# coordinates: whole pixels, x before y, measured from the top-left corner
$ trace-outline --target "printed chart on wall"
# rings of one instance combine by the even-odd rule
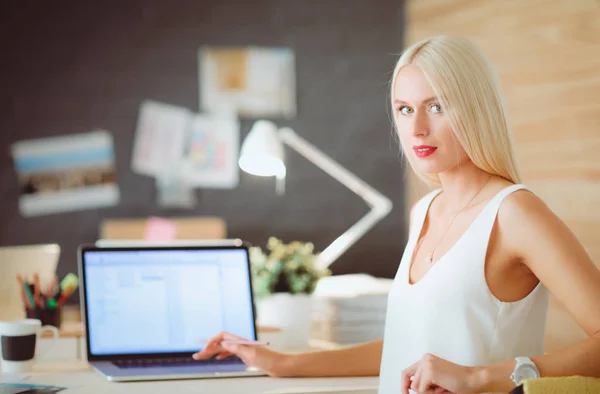
[[[222,188],[233,188],[237,186],[239,173],[237,163],[239,144],[239,124],[235,117],[200,115],[192,116],[190,123],[189,137],[182,170],[183,176],[191,185],[199,187]]]
[[[183,107],[147,100],[141,104],[132,157],[132,169],[138,173],[155,177],[159,188],[176,185],[181,193],[185,193],[185,188],[235,188],[238,183],[238,172],[237,162],[238,158],[240,123],[234,114],[198,114]],[[164,194],[169,194],[168,190],[163,190]]]
[[[117,205],[121,196],[116,181],[116,173],[112,135],[106,131],[99,130],[91,132],[15,142],[11,148],[12,155],[20,186],[19,209],[22,215],[26,217]]]
[[[244,47],[201,47],[198,52],[200,111],[204,113],[221,113],[229,111],[236,113],[241,116],[256,117],[277,117],[292,118],[296,116],[296,95],[295,58],[293,50],[288,48]]]
[[[190,111],[186,108],[150,100],[146,100],[140,105],[132,157],[132,168],[135,172],[145,175],[157,177],[167,175],[175,166],[179,165],[184,149],[187,128],[190,120]]]

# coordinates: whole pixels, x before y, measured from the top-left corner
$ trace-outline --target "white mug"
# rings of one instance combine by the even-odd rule
[[[21,319],[23,320],[4,321],[0,321],[0,371],[3,373],[11,373],[16,374],[30,372],[35,362],[37,346],[40,334],[44,331],[51,331],[55,340],[59,335],[58,329],[53,326],[42,326],[40,320],[36,319]]]

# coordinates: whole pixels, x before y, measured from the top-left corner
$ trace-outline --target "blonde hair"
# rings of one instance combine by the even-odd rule
[[[398,73],[406,65],[413,64],[421,69],[435,93],[443,108],[453,131],[468,156],[475,165],[488,173],[500,176],[514,183],[520,183],[520,177],[515,158],[512,137],[509,128],[505,105],[502,95],[499,80],[490,62],[480,50],[468,39],[460,37],[443,35],[430,38],[414,44],[404,51],[396,64],[391,84],[391,102],[394,102],[394,87]],[[438,174],[423,174],[416,171],[410,155],[406,155],[412,167],[420,178],[429,184],[440,184]]]

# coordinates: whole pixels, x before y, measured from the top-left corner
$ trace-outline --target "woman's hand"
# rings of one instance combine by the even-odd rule
[[[275,377],[291,376],[292,369],[289,365],[292,356],[271,350],[265,346],[246,345],[235,343],[228,343],[222,341],[233,340],[245,340],[245,339],[226,332],[222,332],[209,340],[203,350],[193,354],[193,358],[197,360],[202,360],[211,358],[216,356],[216,359],[220,360],[233,355],[239,357],[246,365],[260,369],[269,375]]]
[[[468,394],[479,392],[479,388],[476,382],[476,377],[477,369],[473,367],[468,367],[456,364],[450,362],[430,354],[426,354],[417,362],[413,364],[402,372],[402,394],[409,394],[409,389],[421,394],[440,394],[445,393]]]

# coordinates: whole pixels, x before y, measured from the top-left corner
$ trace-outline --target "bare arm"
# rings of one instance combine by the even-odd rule
[[[270,376],[285,377],[364,376],[378,376],[383,342],[380,340],[335,350],[317,351],[294,354],[288,354],[275,351],[265,346],[252,346],[226,341],[245,339],[226,332],[222,332],[209,340],[204,349],[194,354],[193,358],[197,360],[208,359],[214,357],[221,359],[234,355],[243,360],[247,365],[261,369]]]
[[[284,364],[285,365],[282,372],[283,376],[311,377],[331,377],[354,376],[378,376],[379,372],[383,343],[382,339],[362,344],[341,349],[320,351],[286,355],[287,359]]]
[[[561,220],[557,218],[549,208],[535,196],[526,192],[517,192],[507,198],[499,214],[499,229],[505,228],[509,247],[523,257],[523,261],[557,299],[564,305],[580,326],[590,336],[587,340],[552,354],[532,358],[542,376],[567,376],[576,375],[600,377],[600,288],[600,272],[574,235]],[[515,367],[515,361],[511,361],[483,368],[481,374],[484,391],[509,391],[514,385],[509,377]]]

